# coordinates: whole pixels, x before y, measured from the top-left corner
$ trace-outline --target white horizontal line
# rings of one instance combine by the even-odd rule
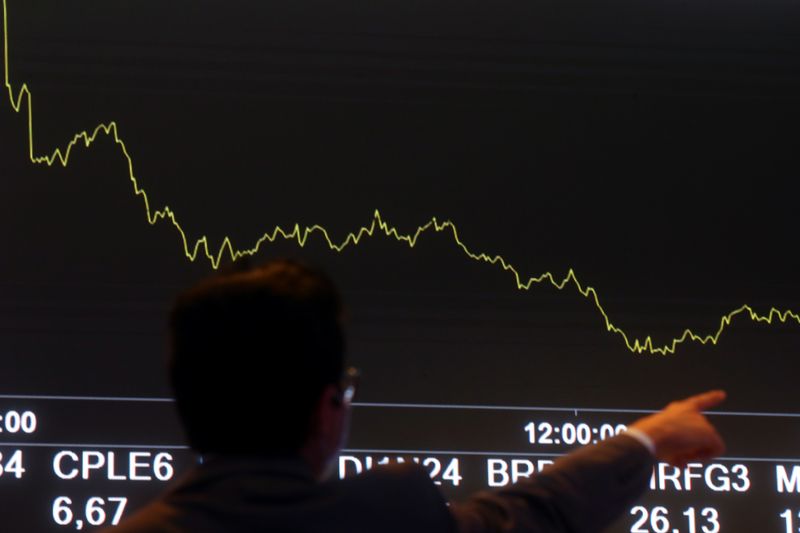
[[[385,449],[344,449],[342,453],[388,454],[397,455],[407,455],[428,456],[432,455],[475,456],[516,457],[560,457],[568,454],[566,453],[496,452],[480,451],[429,450],[407,450]],[[800,463],[800,458],[775,458],[753,457],[718,457],[714,459],[706,462],[721,461],[755,462],[789,462]]]
[[[31,447],[48,448],[83,448],[102,449],[106,448],[115,449],[152,449],[179,450],[190,449],[185,445],[153,445],[131,444],[87,444],[65,443],[42,443],[36,442],[32,443],[20,442],[0,442],[0,447],[12,447],[27,448]]]
[[[564,453],[535,453],[527,452],[523,453],[509,452],[511,453],[501,452],[467,451],[437,450],[408,450],[386,449],[345,449],[341,453],[390,454],[397,455],[418,455],[422,456],[431,455],[454,455],[477,456],[502,456],[525,457],[558,457],[564,455]]]
[[[358,407],[375,408],[432,409],[455,410],[479,410],[514,411],[561,412],[577,413],[581,412],[592,413],[647,414],[658,412],[658,410],[646,409],[620,409],[598,408],[564,407],[552,407],[485,405],[451,404],[398,403],[356,402],[352,405]],[[705,414],[717,416],[770,417],[800,418],[800,413],[780,413],[733,411],[709,411]]]
[[[659,411],[656,409],[622,409],[600,408],[566,407],[520,406],[465,404],[392,403],[388,402],[355,402],[351,405],[360,408],[391,408],[416,409],[469,410],[519,411],[584,413],[650,414]],[[23,400],[83,401],[113,402],[174,403],[174,398],[156,397],[125,397],[89,396],[33,395],[0,395],[0,399]],[[767,417],[774,418],[800,418],[800,413],[751,412],[747,411],[708,411],[707,414],[715,416]]]
[[[146,402],[169,403],[174,403],[174,398],[144,397],[115,397],[93,396],[67,396],[45,395],[0,395],[0,399],[29,400],[45,400],[68,401],[96,401],[119,402]]]
[[[481,405],[451,404],[398,403],[360,402],[353,402],[353,407],[382,408],[428,409],[463,410],[480,410],[533,411],[570,412],[605,412],[628,413],[652,413],[657,411],[651,410],[627,409],[570,408],[560,407],[537,407],[515,406]]]

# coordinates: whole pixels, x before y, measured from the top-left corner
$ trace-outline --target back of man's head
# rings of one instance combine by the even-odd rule
[[[307,439],[314,409],[326,385],[338,383],[344,367],[344,341],[341,323],[341,300],[333,283],[323,274],[299,263],[284,260],[272,262],[253,270],[217,276],[203,282],[179,296],[171,316],[172,347],[169,368],[177,404],[191,446],[202,453],[265,454],[283,455],[297,452]]]

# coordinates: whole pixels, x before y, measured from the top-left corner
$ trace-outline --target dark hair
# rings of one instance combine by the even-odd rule
[[[344,368],[344,339],[341,322],[341,299],[332,281],[322,273],[295,261],[279,260],[248,271],[216,276],[201,283],[178,297],[170,319],[172,344],[169,371],[178,409],[191,446],[202,453],[283,454],[296,452],[307,440],[314,407],[326,385],[338,383]]]

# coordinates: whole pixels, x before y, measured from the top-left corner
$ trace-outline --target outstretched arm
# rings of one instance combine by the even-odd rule
[[[723,440],[701,412],[724,401],[725,392],[713,391],[671,403],[660,412],[640,419],[631,425],[632,435],[620,435],[596,445],[582,448],[562,458],[542,473],[504,489],[479,493],[465,502],[451,504],[451,512],[456,522],[459,533],[516,532],[597,532],[610,524],[636,500],[646,488],[655,459],[682,466],[691,461],[711,458],[724,450]]]
[[[726,396],[723,391],[712,391],[673,402],[661,411],[637,421],[630,427],[643,433],[651,439],[654,448],[653,452],[658,460],[683,468],[688,462],[707,460],[724,452],[724,442],[702,412],[715,406],[722,402]]]

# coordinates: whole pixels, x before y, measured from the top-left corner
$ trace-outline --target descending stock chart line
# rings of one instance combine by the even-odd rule
[[[35,150],[33,96],[26,82],[15,91],[10,76],[9,22],[7,0],[2,0],[4,81],[11,106],[16,113],[26,112],[27,117],[28,157],[32,163],[51,167],[57,164],[67,167],[74,149],[81,143],[88,149],[101,135],[113,140],[127,163],[128,175],[135,196],[141,198],[148,223],[152,226],[165,220],[171,224],[180,238],[184,254],[189,261],[206,260],[214,270],[227,258],[234,261],[245,256],[254,256],[267,244],[279,240],[292,241],[303,248],[312,237],[318,237],[332,252],[340,252],[351,246],[356,246],[366,237],[381,236],[413,248],[425,233],[443,233],[449,236],[456,247],[470,260],[486,263],[501,269],[509,274],[518,290],[527,291],[540,284],[549,285],[559,290],[572,289],[591,302],[601,316],[606,330],[620,337],[630,352],[665,355],[674,353],[679,346],[688,342],[716,345],[724,332],[737,317],[749,318],[752,322],[769,324],[793,321],[800,324],[800,314],[789,309],[771,308],[766,314],[758,312],[749,305],[744,304],[721,317],[716,330],[709,333],[698,333],[688,328],[679,335],[660,345],[649,335],[638,339],[613,323],[594,288],[580,281],[573,268],[562,277],[546,272],[536,276],[526,276],[514,265],[501,255],[475,251],[467,246],[453,221],[433,217],[410,233],[403,233],[386,221],[377,209],[369,223],[349,233],[342,240],[335,240],[324,226],[295,224],[288,230],[278,225],[267,231],[249,247],[238,248],[228,235],[215,247],[205,235],[192,242],[174,211],[167,205],[155,210],[147,192],[140,185],[134,171],[133,159],[114,121],[99,124],[92,130],[79,131],[63,146],[43,155]]]

